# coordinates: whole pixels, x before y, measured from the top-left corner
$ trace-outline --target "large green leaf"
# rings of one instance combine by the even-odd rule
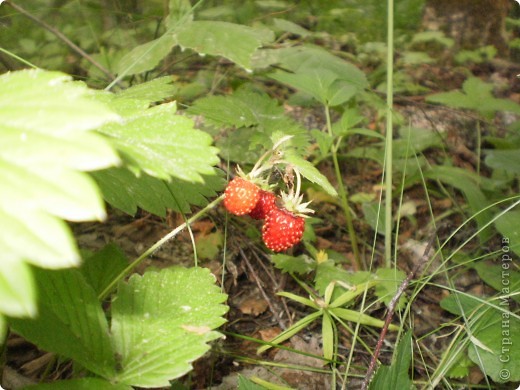
[[[176,43],[176,38],[171,33],[167,33],[158,38],[135,47],[119,61],[116,67],[116,71],[118,74],[127,76],[147,71],[153,69],[162,59],[166,57]]]
[[[107,202],[113,206],[131,215],[135,215],[138,208],[142,209],[159,216],[165,217],[167,209],[188,213],[192,210],[190,205],[203,206],[208,203],[208,199],[217,196],[217,192],[222,190],[225,185],[225,181],[220,171],[215,170],[213,175],[202,175],[203,183],[194,183],[174,178],[168,181],[159,179],[143,173],[138,176],[125,168],[113,168],[91,173],[99,185]]]
[[[112,350],[107,322],[100,303],[94,290],[85,280],[80,272],[75,269],[59,270],[44,270],[35,268],[34,272],[37,286],[38,302],[38,316],[33,319],[25,319],[11,318],[10,323],[14,331],[18,333],[41,348],[73,359],[89,370],[103,377],[110,377],[114,375],[116,363]]]
[[[105,215],[103,199],[93,180],[81,171],[101,169],[117,164],[119,160],[109,143],[102,136],[88,131],[119,118],[105,104],[94,99],[94,93],[81,83],[71,81],[70,77],[61,73],[35,70],[8,73],[0,76],[0,177],[0,226],[4,227],[0,243],[0,296],[3,308],[9,307],[9,315],[34,315],[33,286],[26,267],[16,263],[27,261],[45,268],[59,268],[78,264],[80,258],[68,227],[60,218],[76,221],[102,219]],[[9,293],[12,286],[16,286],[19,292],[15,294]],[[20,271],[15,273],[5,267],[11,267]]]
[[[211,146],[212,140],[207,133],[194,129],[192,121],[184,116],[176,115],[176,105],[172,102],[153,107],[126,118],[123,123],[113,123],[102,127],[99,131],[110,136],[113,143],[121,153],[127,164],[136,173],[143,171],[152,176],[168,180],[172,176],[184,180],[194,182],[203,182],[202,174],[214,174],[213,165],[218,164],[217,149]]]
[[[122,282],[119,286],[117,295],[112,304],[112,324],[113,344],[119,360],[120,370],[113,379],[117,382],[143,387],[152,387],[169,386],[169,381],[189,372],[193,361],[201,356],[209,349],[208,342],[221,336],[213,330],[225,322],[222,316],[228,309],[223,303],[226,297],[215,284],[215,278],[207,269],[174,267],[155,272],[147,272],[143,276],[133,275],[128,282]]]
[[[452,91],[430,95],[426,101],[444,104],[450,107],[472,109],[478,111],[485,115],[490,115],[496,111],[509,111],[515,113],[520,113],[520,105],[508,99],[500,99],[496,98],[492,95],[493,85],[484,82],[478,78],[474,77],[469,77],[464,83],[462,87],[462,91]]]
[[[189,48],[199,53],[221,56],[227,58],[243,68],[247,70],[252,70],[251,59],[254,52],[264,44],[274,41],[274,33],[266,29],[255,29],[247,26],[218,21],[193,21],[195,22],[185,24],[176,35],[179,45],[183,48]]]

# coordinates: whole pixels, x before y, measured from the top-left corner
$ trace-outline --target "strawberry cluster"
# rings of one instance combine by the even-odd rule
[[[227,184],[224,195],[224,206],[230,213],[240,216],[247,215],[258,220],[265,220],[262,229],[262,239],[266,246],[275,252],[280,252],[288,249],[301,241],[304,232],[305,222],[305,212],[312,211],[306,208],[308,204],[301,204],[302,197],[284,194],[280,197],[276,196],[273,192],[261,189],[258,185],[245,178],[237,176]]]

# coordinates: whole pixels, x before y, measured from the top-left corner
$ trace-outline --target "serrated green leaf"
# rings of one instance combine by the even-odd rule
[[[156,67],[161,60],[165,58],[175,45],[177,42],[176,37],[169,32],[156,39],[133,48],[129,53],[122,57],[116,67],[116,72],[120,75],[128,76],[147,71]]]
[[[73,359],[89,370],[103,377],[109,378],[114,375],[116,362],[112,351],[107,322],[99,301],[94,290],[88,285],[79,271],[74,269],[54,271],[33,268],[37,285],[38,303],[38,316],[34,319],[19,319],[11,318],[9,322],[14,330],[28,340],[36,344],[41,348]]]
[[[390,366],[381,366],[377,371],[369,387],[370,390],[403,389],[403,390],[414,389],[416,388],[410,378],[409,372],[412,355],[412,347],[411,343],[412,339],[412,332],[410,330],[405,333],[396,349]]]
[[[112,383],[104,379],[87,377],[85,378],[56,381],[51,383],[32,385],[23,387],[23,390],[72,390],[70,389],[79,390],[132,390],[132,387],[127,385]]]
[[[317,69],[322,69],[332,73],[340,80],[344,81],[360,90],[368,87],[368,82],[364,73],[354,65],[330,53],[321,47],[309,45],[305,45],[287,48],[260,50],[255,56],[254,67],[266,67],[273,64],[280,64],[282,68],[286,69],[295,73],[303,73]]]
[[[119,157],[103,137],[88,131],[119,118],[82,83],[72,82],[70,77],[62,73],[37,70],[29,70],[9,73],[0,76],[0,179],[0,225],[7,227],[0,239],[0,263],[2,267],[15,262],[29,262],[46,268],[56,268],[78,265],[79,257],[69,229],[58,217],[76,221],[100,219],[105,217],[104,204],[95,183],[86,175],[77,171],[101,169],[119,163]],[[14,269],[19,269],[20,275],[11,274],[0,288],[6,295],[12,285],[17,284],[22,293],[17,297],[4,295],[3,307],[10,307],[9,313],[34,314],[34,304],[27,300],[33,298],[33,288],[27,273],[27,267],[20,264],[13,264]],[[8,275],[3,268],[1,272],[4,277]]]
[[[177,32],[176,37],[180,46],[184,48],[189,48],[201,54],[206,54],[220,56],[227,58],[248,71],[252,70],[251,63],[251,58],[254,52],[264,44],[274,41],[274,33],[269,30],[265,30],[255,29],[247,26],[218,21],[195,21],[185,25]]]
[[[33,132],[58,136],[93,129],[109,121],[117,120],[117,116],[100,103],[88,98],[88,90],[83,83],[71,82],[71,77],[62,73],[37,70],[26,70],[7,73],[0,76],[0,115],[2,128],[9,128],[19,130],[22,142],[25,138],[28,143]],[[114,163],[114,156],[112,154],[105,157],[105,166]],[[5,144],[2,149],[8,149]],[[99,165],[103,166],[102,160]]]
[[[484,115],[489,115],[496,111],[509,111],[515,113],[520,113],[520,105],[508,99],[497,99],[492,95],[493,85],[485,82],[476,77],[470,77],[463,83],[463,91],[453,91],[442,93],[434,94],[427,97],[427,101],[431,102],[444,104],[451,107],[460,108],[472,109],[480,112]]]
[[[169,381],[185,374],[192,368],[191,363],[210,349],[207,343],[222,335],[212,330],[226,322],[222,317],[228,309],[223,303],[226,297],[215,284],[215,277],[206,269],[173,267],[156,272],[148,271],[143,276],[137,275],[132,276],[129,281],[120,283],[112,305],[112,336],[114,348],[119,359],[120,370],[112,379],[118,382],[141,387],[154,387],[169,386]]]
[[[83,275],[86,281],[94,290],[97,295],[104,291],[105,289],[129,264],[128,260],[121,249],[116,244],[109,244],[92,255],[85,258],[81,265],[80,271]]]
[[[213,175],[202,175],[203,183],[193,183],[174,178],[168,181],[155,178],[144,173],[137,177],[135,174],[124,168],[114,168],[93,173],[92,175],[100,187],[107,202],[113,206],[131,215],[135,215],[139,208],[162,217],[166,216],[167,209],[173,210],[189,214],[192,205],[199,206],[204,206],[208,203],[208,199],[215,197],[225,187],[225,180],[220,171],[215,170]]]
[[[294,153],[286,153],[284,160],[299,170],[300,174],[310,181],[318,185],[330,195],[333,196],[337,196],[337,193],[328,180],[317,168],[308,161],[304,159],[298,155]]]
[[[167,179],[173,177],[192,182],[203,182],[202,174],[213,174],[214,170],[213,165],[218,164],[217,149],[211,146],[212,140],[207,133],[194,129],[192,121],[186,117],[175,114],[177,105],[173,102],[153,107],[133,116],[120,124],[111,124],[102,127],[99,131],[111,137],[111,141],[123,156],[128,166],[136,172],[143,171],[150,175],[158,178]]]
[[[284,272],[300,274],[307,274],[315,270],[316,266],[316,261],[312,258],[306,255],[302,255],[295,257],[283,254],[276,254],[271,256],[271,260],[272,260],[276,268],[280,269]]]
[[[178,88],[172,84],[174,80],[173,76],[157,77],[150,81],[134,85],[117,93],[115,97],[117,99],[123,99],[136,100],[144,102],[148,105],[152,103],[161,101],[174,95]]]

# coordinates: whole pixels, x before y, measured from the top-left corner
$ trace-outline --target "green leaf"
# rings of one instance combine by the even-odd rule
[[[410,364],[412,357],[412,347],[411,343],[412,339],[412,331],[408,330],[403,336],[396,349],[390,366],[386,366],[382,365],[377,371],[369,387],[370,390],[403,389],[416,389],[409,375]]]
[[[284,272],[300,274],[307,274],[315,270],[316,266],[316,261],[312,258],[306,255],[302,255],[295,257],[283,254],[277,254],[270,257],[276,267]]]
[[[116,66],[116,72],[120,75],[128,76],[148,71],[156,67],[161,60],[165,58],[175,45],[177,42],[176,37],[170,33],[167,33],[158,38],[135,47],[128,53],[122,57]]]
[[[238,390],[265,390],[265,387],[256,384],[249,379],[239,374],[238,377]]]
[[[84,258],[80,270],[87,283],[92,287],[98,296],[129,264],[128,260],[121,249],[116,244],[107,244],[104,248],[92,255]]]
[[[79,271],[74,269],[52,271],[33,268],[36,281],[38,298],[38,316],[34,319],[18,319],[12,318],[8,321],[16,332],[45,350],[59,354],[74,360],[92,372],[103,377],[109,378],[114,375],[116,364],[112,350],[107,321],[95,292],[87,283]]]
[[[275,345],[279,344],[295,335],[300,331],[308,327],[313,321],[322,316],[322,311],[315,311],[295,323],[289,328],[284,331],[270,341],[270,343]],[[265,345],[257,349],[257,353],[259,354],[271,348],[273,345]]]
[[[211,146],[212,140],[207,133],[194,129],[192,121],[184,116],[176,115],[176,104],[172,102],[153,107],[126,119],[124,123],[110,124],[101,128],[101,132],[110,136],[113,144],[121,153],[129,167],[136,172],[143,171],[150,175],[158,178],[167,179],[171,176],[184,180],[194,182],[203,182],[202,174],[211,174],[215,171],[212,165],[218,164],[217,149]]]
[[[223,303],[226,297],[215,284],[215,279],[208,269],[172,267],[157,272],[149,271],[142,276],[134,275],[127,281],[119,284],[118,291],[112,303],[112,339],[116,354],[119,358],[120,371],[111,379],[121,383],[142,387],[154,387],[169,386],[169,381],[183,375],[192,369],[191,363],[205,353],[209,348],[208,342],[222,336],[213,330],[225,322],[222,316],[228,309]]]
[[[291,33],[291,34],[298,35],[302,37],[306,37],[312,34],[311,33],[311,32],[297,24],[285,19],[273,18],[273,24],[276,29],[279,30]]]
[[[385,215],[384,211],[379,202],[367,202],[362,204],[362,208],[364,215],[365,220],[370,226],[373,230],[378,232],[379,234],[384,235],[385,233]]]
[[[484,82],[476,77],[470,77],[463,83],[463,91],[453,91],[431,95],[427,97],[427,101],[431,102],[444,104],[450,107],[472,109],[480,112],[484,115],[488,116],[497,111],[509,111],[515,113],[520,113],[520,105],[508,99],[500,99],[496,98],[492,95],[493,85]]]
[[[520,211],[512,210],[502,215],[495,221],[495,225],[497,229],[502,235],[502,248],[503,252],[501,256],[503,260],[507,254],[506,252],[513,251],[515,254],[520,255],[520,228],[518,222],[520,219]],[[507,247],[507,251],[504,249]]]
[[[322,69],[324,73],[317,73],[322,77],[327,78],[326,74],[330,72],[338,79],[361,90],[368,87],[368,82],[364,73],[355,66],[348,62],[340,58],[317,46],[307,45],[285,48],[260,50],[255,57],[255,67],[265,67],[275,64],[279,64],[283,68],[288,70],[296,74],[312,74],[312,70],[317,69]]]
[[[215,170],[213,175],[202,175],[203,183],[194,183],[174,178],[167,181],[155,178],[144,173],[137,177],[133,172],[123,168],[114,168],[92,173],[92,175],[100,187],[107,202],[113,206],[131,215],[135,215],[139,208],[164,218],[168,209],[185,213],[190,213],[191,205],[204,206],[208,203],[208,199],[215,197],[219,191],[224,188],[225,182],[221,171]]]
[[[379,283],[377,280],[371,280],[351,287],[349,289],[333,300],[329,307],[334,308],[338,308],[343,306],[350,302],[357,297],[362,294],[367,290],[373,287]]]
[[[72,390],[70,389],[79,390],[93,390],[91,389],[100,390],[132,390],[132,387],[127,385],[112,383],[104,379],[86,377],[86,378],[66,380],[56,381],[51,383],[34,385],[23,387],[24,390]]]
[[[364,325],[382,328],[386,322],[384,321],[365,314],[359,312],[357,311],[336,307],[331,309],[330,310],[331,314],[344,320]],[[393,324],[389,324],[389,330],[395,331],[399,330],[399,327]]]
[[[441,302],[441,307],[457,315],[464,314],[467,319],[466,326],[470,326],[471,334],[468,355],[475,364],[479,365],[481,370],[492,378],[496,383],[504,383],[509,381],[516,382],[520,380],[520,351],[513,346],[520,344],[520,320],[517,315],[510,311],[510,303],[508,299],[499,299],[498,305],[503,311],[490,306],[477,297],[466,294],[456,293],[444,298]]]
[[[155,102],[159,102],[174,95],[177,91],[177,87],[171,84],[174,80],[173,76],[157,77],[150,81],[134,85],[117,93],[115,97],[117,99],[123,99],[136,100],[145,103],[147,106]]]
[[[501,264],[495,264],[485,261],[480,261],[471,265],[477,272],[480,278],[486,283],[505,296],[520,291],[520,272],[513,270],[513,258],[510,253],[505,252],[500,255]],[[517,295],[510,298],[520,303],[520,296]]]
[[[380,283],[376,284],[375,292],[376,296],[381,299],[387,306],[396,294],[399,287],[405,278],[406,276],[404,272],[400,270],[395,269],[383,268],[377,268],[376,275]],[[399,309],[403,308],[403,307],[406,302],[406,297],[402,295],[396,307]]]
[[[292,165],[299,170],[300,174],[310,181],[315,183],[332,196],[337,196],[337,193],[328,180],[317,168],[308,161],[304,159],[295,153],[290,152],[285,154],[284,159],[286,162]]]
[[[332,360],[334,353],[334,335],[332,319],[329,314],[325,312],[322,317],[322,333],[323,351],[323,355],[325,359]]]
[[[0,312],[10,316],[35,316],[37,311],[35,301],[36,296],[33,277],[29,264],[19,261],[14,261],[5,256],[0,264]]]
[[[34,315],[34,287],[25,262],[48,268],[57,268],[77,265],[80,258],[69,228],[60,218],[77,221],[105,218],[104,204],[98,188],[88,175],[78,172],[105,168],[117,164],[119,160],[115,152],[103,137],[88,131],[119,118],[104,104],[94,99],[95,94],[82,83],[72,82],[70,77],[62,73],[37,70],[29,70],[9,73],[0,76],[0,180],[0,225],[9,228],[4,230],[0,242],[1,307],[7,309],[9,315]],[[16,285],[19,292],[9,291]]]
[[[508,150],[486,150],[486,156],[485,161],[486,165],[494,169],[502,169],[510,173],[518,175],[520,174],[520,149],[510,149]]]
[[[189,48],[201,54],[207,54],[225,57],[248,71],[252,71],[251,58],[254,52],[264,44],[271,43],[274,39],[274,33],[268,29],[261,30],[242,25],[218,21],[195,21],[185,25],[177,32],[176,36],[179,45],[183,48]]]

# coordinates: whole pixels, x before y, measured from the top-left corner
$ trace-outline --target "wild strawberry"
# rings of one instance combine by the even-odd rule
[[[250,213],[256,205],[260,197],[260,190],[257,185],[241,177],[237,176],[233,180],[229,182],[225,190],[224,199],[224,205],[229,212],[236,215],[244,215]]]
[[[296,215],[286,209],[275,206],[267,215],[262,230],[262,238],[266,246],[273,251],[278,252],[286,250],[301,241],[303,235],[305,223],[304,218]]]
[[[260,196],[258,202],[254,208],[249,214],[250,217],[260,220],[265,219],[266,215],[271,211],[274,206],[275,208],[275,202],[276,198],[275,194],[269,191],[260,190]]]

